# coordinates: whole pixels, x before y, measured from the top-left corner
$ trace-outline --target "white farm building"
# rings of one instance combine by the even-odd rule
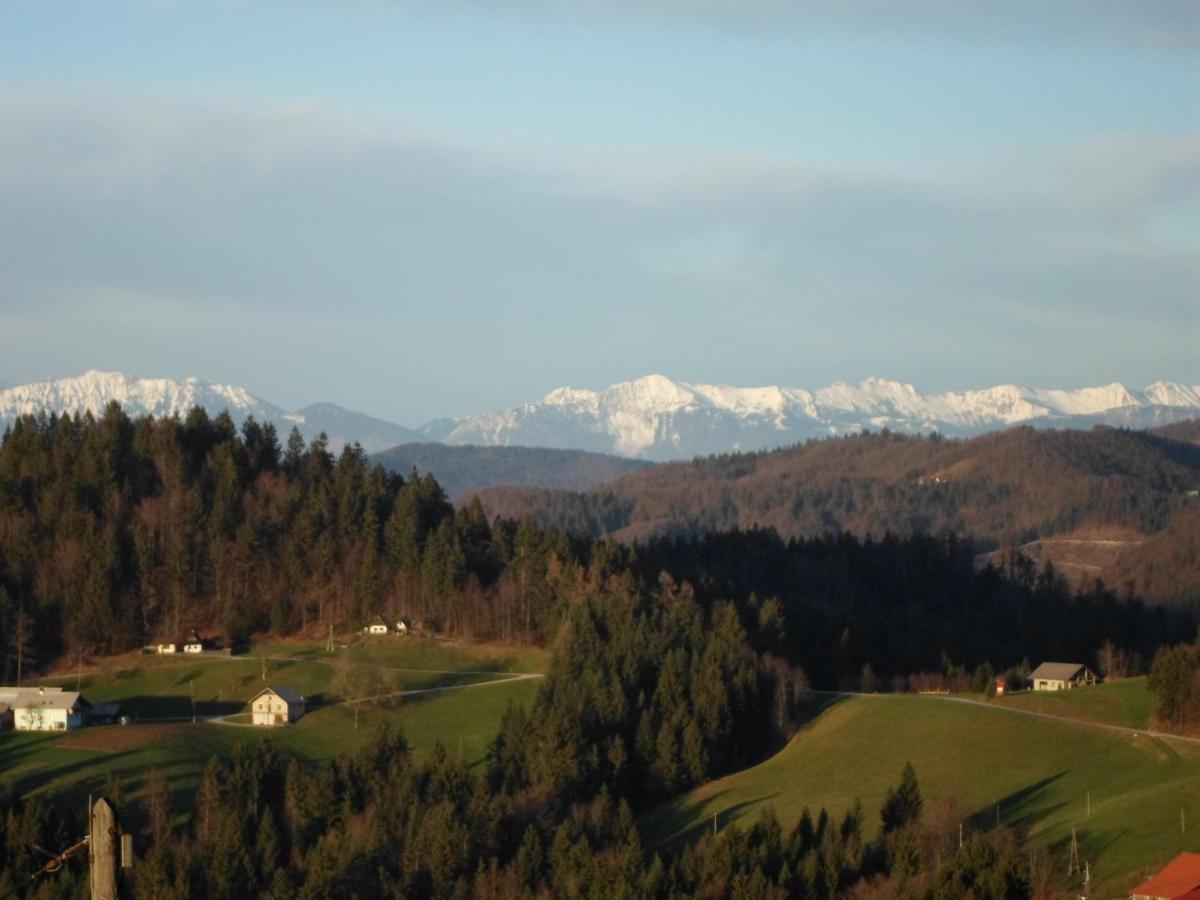
[[[38,731],[63,731],[81,727],[84,723],[85,712],[91,705],[77,692],[68,692],[56,687],[20,688],[0,687],[0,704],[8,706],[12,717],[12,726],[15,730]]]
[[[1095,674],[1085,664],[1075,663],[1042,662],[1029,676],[1034,691],[1058,691],[1096,684],[1098,680]]]
[[[299,719],[305,712],[305,700],[298,692],[286,687],[266,687],[251,700],[252,724],[258,726],[280,726],[292,723]]]

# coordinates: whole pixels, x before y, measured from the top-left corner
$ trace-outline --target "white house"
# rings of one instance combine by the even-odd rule
[[[203,642],[193,629],[183,645],[183,653],[196,654],[203,652]]]
[[[305,700],[298,692],[286,687],[266,687],[251,700],[252,724],[258,726],[280,726],[292,723],[299,719],[305,712]]]
[[[63,731],[81,727],[84,723],[84,715],[90,704],[77,692],[69,692],[58,689],[37,688],[20,691],[11,703],[13,718],[13,727],[17,730],[40,731]]]
[[[1075,663],[1042,662],[1030,675],[1030,680],[1035,691],[1056,691],[1097,684],[1097,677],[1086,665]]]
[[[364,633],[373,634],[385,634],[389,633],[390,629],[387,623],[381,616],[376,615],[368,625],[363,628]]]
[[[410,626],[406,620],[402,619],[396,622],[395,631],[397,634],[404,635],[408,634]]]
[[[173,642],[161,642],[154,646],[155,651],[159,654],[173,654],[177,652],[177,645]]]

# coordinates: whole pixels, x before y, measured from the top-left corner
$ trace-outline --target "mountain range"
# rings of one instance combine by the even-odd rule
[[[91,370],[79,376],[32,383],[0,390],[0,424],[10,424],[17,416],[44,412],[81,414],[87,411],[98,414],[112,401],[117,401],[130,416],[149,415],[158,417],[176,414],[184,416],[195,406],[204,407],[212,416],[227,410],[238,427],[251,415],[261,423],[274,424],[282,442],[295,426],[307,441],[324,432],[337,450],[346,443],[358,441],[368,453],[418,439],[417,433],[399,425],[327,403],[317,403],[292,412],[260,398],[240,387],[214,383],[193,377],[180,380],[161,378],[135,378],[122,373]]]
[[[1200,386],[1160,381],[1138,390],[1119,384],[1070,390],[1004,385],[984,389],[928,393],[898,381],[870,377],[856,385],[840,382],[815,390],[774,386],[748,388],[681,382],[656,374],[596,390],[561,387],[537,400],[505,410],[455,419],[437,419],[416,430],[324,402],[290,412],[238,387],[191,378],[182,380],[134,378],[120,373],[90,371],[78,377],[39,382],[0,390],[0,423],[26,413],[100,411],[111,399],[119,401],[129,414],[169,415],[201,404],[212,414],[226,408],[238,424],[248,416],[274,424],[283,438],[295,425],[307,440],[324,431],[334,447],[357,440],[369,453],[412,442],[489,446],[519,446],[579,450],[658,461],[786,446],[814,438],[883,430],[968,437],[1022,423],[1042,427],[1089,428],[1096,423],[1146,429],[1200,416]]]

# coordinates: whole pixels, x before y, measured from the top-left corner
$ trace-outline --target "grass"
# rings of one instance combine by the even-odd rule
[[[148,656],[122,659],[129,668],[85,674],[79,682],[85,697],[92,702],[120,701],[139,724],[88,728],[66,734],[0,732],[0,787],[11,785],[20,793],[43,794],[62,807],[82,809],[88,793],[101,793],[110,776],[120,779],[127,799],[140,798],[148,772],[157,768],[168,774],[177,809],[187,809],[205,766],[212,755],[229,756],[236,744],[272,740],[281,753],[314,764],[354,751],[371,736],[375,722],[401,726],[417,760],[425,759],[438,742],[473,766],[480,765],[509,703],[530,704],[537,689],[538,680],[504,680],[505,673],[543,669],[546,655],[535,649],[460,644],[405,637],[373,645],[364,641],[330,655],[305,645],[264,647],[269,683],[293,686],[316,703],[294,726],[272,730],[212,723],[148,722],[153,719],[191,716],[193,689],[198,715],[228,715],[242,725],[246,701],[262,688],[262,661],[258,656],[201,660]],[[332,702],[350,697],[460,685],[478,686],[351,705]],[[45,680],[74,690],[76,676]]]
[[[412,636],[385,635],[375,636],[355,636],[335,652],[336,658],[352,662],[367,663],[398,668],[434,669],[460,671],[470,670],[488,672],[545,672],[550,654],[544,648],[490,643],[470,643]],[[318,659],[329,658],[323,642],[287,641],[267,640],[254,645],[249,655],[256,659],[260,653],[269,656],[291,656]]]
[[[1054,692],[1030,691],[1013,694],[990,701],[1004,706],[1063,717],[1099,722],[1141,729],[1149,728],[1154,706],[1154,698],[1143,677],[1115,681],[1085,688]]]
[[[1097,888],[1128,888],[1146,868],[1162,864],[1182,849],[1200,850],[1200,746],[1109,732],[1081,725],[1007,714],[987,707],[911,695],[883,695],[835,700],[800,731],[781,752],[757,766],[709,783],[650,812],[644,819],[649,841],[670,844],[686,839],[710,824],[715,813],[719,824],[740,820],[748,824],[765,808],[772,807],[785,825],[796,821],[805,807],[841,816],[860,798],[873,832],[885,792],[897,782],[905,761],[914,763],[926,798],[953,797],[971,816],[967,827],[986,827],[995,821],[997,804],[1001,820],[1037,843],[1063,854],[1076,828],[1082,857],[1090,861]],[[1196,830],[1184,837],[1179,828],[1180,808]]]

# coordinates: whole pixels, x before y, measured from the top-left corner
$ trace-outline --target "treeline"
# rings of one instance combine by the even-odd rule
[[[1155,696],[1155,717],[1160,727],[1179,732],[1187,733],[1200,731],[1200,638],[1194,643],[1161,648],[1155,657],[1148,679],[1148,684]]]
[[[432,475],[406,479],[370,462],[355,444],[334,457],[323,438],[306,445],[294,429],[283,448],[272,427],[247,420],[239,433],[226,413],[212,419],[200,408],[184,419],[130,419],[113,403],[102,416],[25,417],[16,422],[0,447],[0,642],[6,648],[7,678],[20,658],[27,671],[33,661],[129,649],[157,637],[177,638],[190,626],[217,626],[233,644],[252,631],[294,632],[312,626],[355,627],[376,612],[409,616],[434,629],[533,640],[553,633],[556,578],[571,579],[567,564],[588,555],[561,535],[537,531],[530,524],[488,523],[477,502],[455,512]]]
[[[531,521],[487,520],[479,503],[453,508],[432,475],[406,478],[372,465],[356,446],[334,457],[320,438],[306,445],[294,431],[282,448],[272,428],[249,421],[237,432],[227,416],[129,420],[114,404],[100,417],[20,418],[0,447],[0,635],[6,680],[59,657],[123,650],[197,626],[218,626],[232,643],[251,633],[356,628],[376,612],[409,616],[431,629],[456,635],[550,642],[572,610],[599,596],[638,603],[659,591],[664,572],[679,592],[691,592],[701,618],[737,620],[760,663],[767,655],[803,667],[816,687],[857,686],[867,666],[883,688],[914,674],[990,665],[997,671],[1052,658],[1096,663],[1095,652],[1109,639],[1128,655],[1150,660],[1160,645],[1192,638],[1196,622],[1188,611],[1163,611],[1098,584],[1072,591],[1049,565],[1040,570],[1016,553],[999,566],[976,567],[973,544],[954,536],[781,538],[770,530],[740,530],[650,541],[635,547],[539,529]]]
[[[747,829],[730,824],[673,854],[646,849],[630,805],[604,788],[586,800],[559,799],[547,785],[514,790],[496,764],[478,775],[439,748],[425,764],[414,764],[401,735],[383,729],[356,754],[311,770],[279,757],[270,744],[238,745],[229,760],[212,759],[187,807],[187,826],[178,829],[170,786],[162,773],[152,773],[141,804],[122,802],[119,784],[110,783],[107,793],[121,805],[124,828],[137,831],[138,861],[122,873],[134,898],[260,898],[395,897],[420,898],[681,898],[685,897],[830,898],[847,895],[928,898],[1030,897],[1029,869],[1007,829],[973,831],[959,847],[960,811],[944,803],[928,809],[910,765],[872,823],[860,804],[840,818],[806,812],[786,831],[769,811]],[[81,824],[50,816],[42,800],[0,795],[0,890],[17,889],[42,862],[32,846],[61,848],[78,836]],[[46,898],[86,896],[84,865],[79,858],[33,882],[26,895]]]
[[[868,665],[874,689],[907,689],[912,676],[936,672],[949,677],[986,668],[997,673],[1049,660],[1081,661],[1100,669],[1100,652],[1106,642],[1127,660],[1150,660],[1161,645],[1192,638],[1197,622],[1193,612],[1147,605],[1095,582],[1085,589],[1071,589],[1050,563],[1040,568],[1019,553],[1008,554],[1000,565],[977,566],[973,545],[952,535],[861,540],[848,534],[786,542],[770,531],[737,531],[684,539],[659,539],[640,546],[631,564],[643,582],[665,569],[675,579],[695,586],[702,603],[733,601],[757,640],[756,649],[801,663],[815,687],[859,688]],[[769,629],[754,626],[764,620],[779,623]]]

